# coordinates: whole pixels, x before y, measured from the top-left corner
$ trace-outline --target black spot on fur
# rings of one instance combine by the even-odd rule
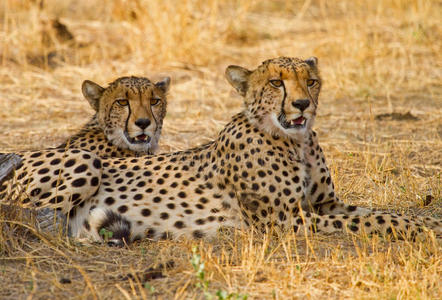
[[[76,162],[75,159],[69,159],[69,160],[65,162],[64,166],[68,168],[68,167],[72,167],[75,163]]]
[[[147,217],[151,215],[151,210],[146,208],[144,208],[143,210],[142,208],[141,214],[145,217]]]
[[[195,239],[200,239],[204,237],[204,233],[203,232],[199,230],[194,230],[192,234]]]
[[[115,199],[112,197],[108,197],[105,199],[105,203],[110,206],[111,205],[115,203]]]
[[[332,222],[332,224],[335,228],[340,229],[338,228],[342,228],[342,222],[338,220],[336,220]]]
[[[94,158],[93,164],[95,168],[100,169],[101,167],[101,162],[100,160],[96,158],[95,160]]]
[[[77,178],[79,179],[75,179],[72,183],[72,186],[75,187],[81,187],[85,185],[86,184],[86,180],[83,178]]]
[[[376,216],[376,217],[378,224],[384,224],[385,222],[385,221],[382,216]]]
[[[76,174],[84,172],[87,170],[87,166],[86,164],[82,164],[80,165],[74,169],[74,173],[78,173]]]
[[[357,206],[349,205],[351,206],[348,206],[347,210],[350,212],[352,212],[356,210],[357,208]]]
[[[176,221],[174,225],[176,228],[181,229],[185,227],[185,224],[181,221]]]
[[[91,180],[91,186],[98,186],[99,182],[99,178],[97,177],[93,177]]]

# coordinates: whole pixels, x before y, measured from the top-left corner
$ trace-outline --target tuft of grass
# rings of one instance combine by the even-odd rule
[[[254,69],[263,60],[281,55],[307,57],[317,55],[324,81],[316,124],[316,128],[331,170],[337,192],[345,202],[413,214],[442,216],[442,112],[442,96],[440,64],[442,50],[441,5],[430,0],[258,1],[254,0],[114,1],[35,0],[31,1],[4,0],[0,4],[0,152],[44,148],[58,145],[89,119],[93,112],[81,95],[81,82],[87,78],[104,85],[123,75],[146,76],[154,80],[167,74],[173,78],[161,144],[162,151],[182,150],[206,142],[214,137],[235,112],[241,110],[242,102],[223,77],[225,68],[232,63]],[[149,299],[204,299],[205,291],[216,299],[237,291],[251,299],[335,298],[360,299],[438,299],[442,293],[440,282],[442,256],[440,242],[430,235],[424,243],[391,242],[375,237],[370,239],[336,235],[324,236],[262,235],[252,231],[222,231],[216,240],[200,242],[197,252],[192,250],[195,242],[187,240],[152,242],[142,241],[121,249],[98,245],[82,245],[61,235],[49,236],[38,233],[31,214],[24,210],[1,206],[0,214],[0,298]],[[164,277],[146,280],[141,276],[149,267],[174,260],[174,267],[163,272]],[[203,275],[197,272],[204,262]],[[402,119],[393,116],[414,116]]]
[[[206,300],[218,299],[219,300],[247,300],[248,296],[236,293],[229,293],[224,290],[217,290],[213,295],[209,290],[210,281],[206,277],[205,267],[200,255],[197,252],[197,248],[195,245],[192,249],[192,257],[190,261],[194,270],[197,281],[195,285],[197,288],[201,290]]]

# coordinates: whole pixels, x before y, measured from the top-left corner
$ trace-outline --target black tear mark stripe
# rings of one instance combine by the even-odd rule
[[[158,122],[153,111],[152,107],[149,102],[148,106],[150,111],[151,115],[155,122],[155,126],[154,135],[156,131],[157,131],[158,127]],[[153,90],[151,90],[151,98],[153,98],[154,94]]]
[[[284,108],[287,94],[286,91],[285,85],[283,80],[281,80],[282,82],[283,94],[283,98],[281,107],[281,111],[280,114],[285,116]]]
[[[314,101],[314,100],[310,92],[310,90],[307,86],[307,93],[310,99],[310,101],[316,105],[317,105],[317,101]]]
[[[155,128],[154,132],[156,132],[158,128],[158,122],[154,113],[153,114],[153,110],[150,104],[149,105],[152,117],[154,119],[155,123]]]
[[[131,110],[130,103],[128,100],[128,106],[127,104],[129,111],[128,116],[125,122],[125,132],[128,133],[128,124],[131,114]]]

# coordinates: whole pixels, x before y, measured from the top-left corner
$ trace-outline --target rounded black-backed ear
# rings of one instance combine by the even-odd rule
[[[82,85],[82,92],[84,96],[89,102],[91,106],[94,110],[98,112],[99,106],[99,100],[101,97],[105,89],[99,85],[89,80],[85,80]]]
[[[231,66],[228,66],[225,72],[226,77],[229,83],[238,91],[241,96],[245,96],[248,88],[248,80],[249,76],[252,72],[245,68],[239,66],[233,65],[229,65]]]
[[[156,83],[155,84],[156,87],[160,89],[163,93],[167,93],[168,89],[169,91],[170,81],[171,81],[170,77],[165,77],[160,81]]]
[[[305,62],[309,65],[314,68],[316,68],[318,64],[318,59],[316,57],[312,56],[305,60]]]

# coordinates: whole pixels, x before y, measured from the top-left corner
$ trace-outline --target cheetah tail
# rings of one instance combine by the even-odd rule
[[[91,210],[89,214],[89,230],[87,229],[93,236],[100,236],[100,239],[105,242],[110,246],[114,246],[121,247],[131,242],[131,223],[124,217],[120,214],[114,212],[110,210],[100,208],[96,208]]]

